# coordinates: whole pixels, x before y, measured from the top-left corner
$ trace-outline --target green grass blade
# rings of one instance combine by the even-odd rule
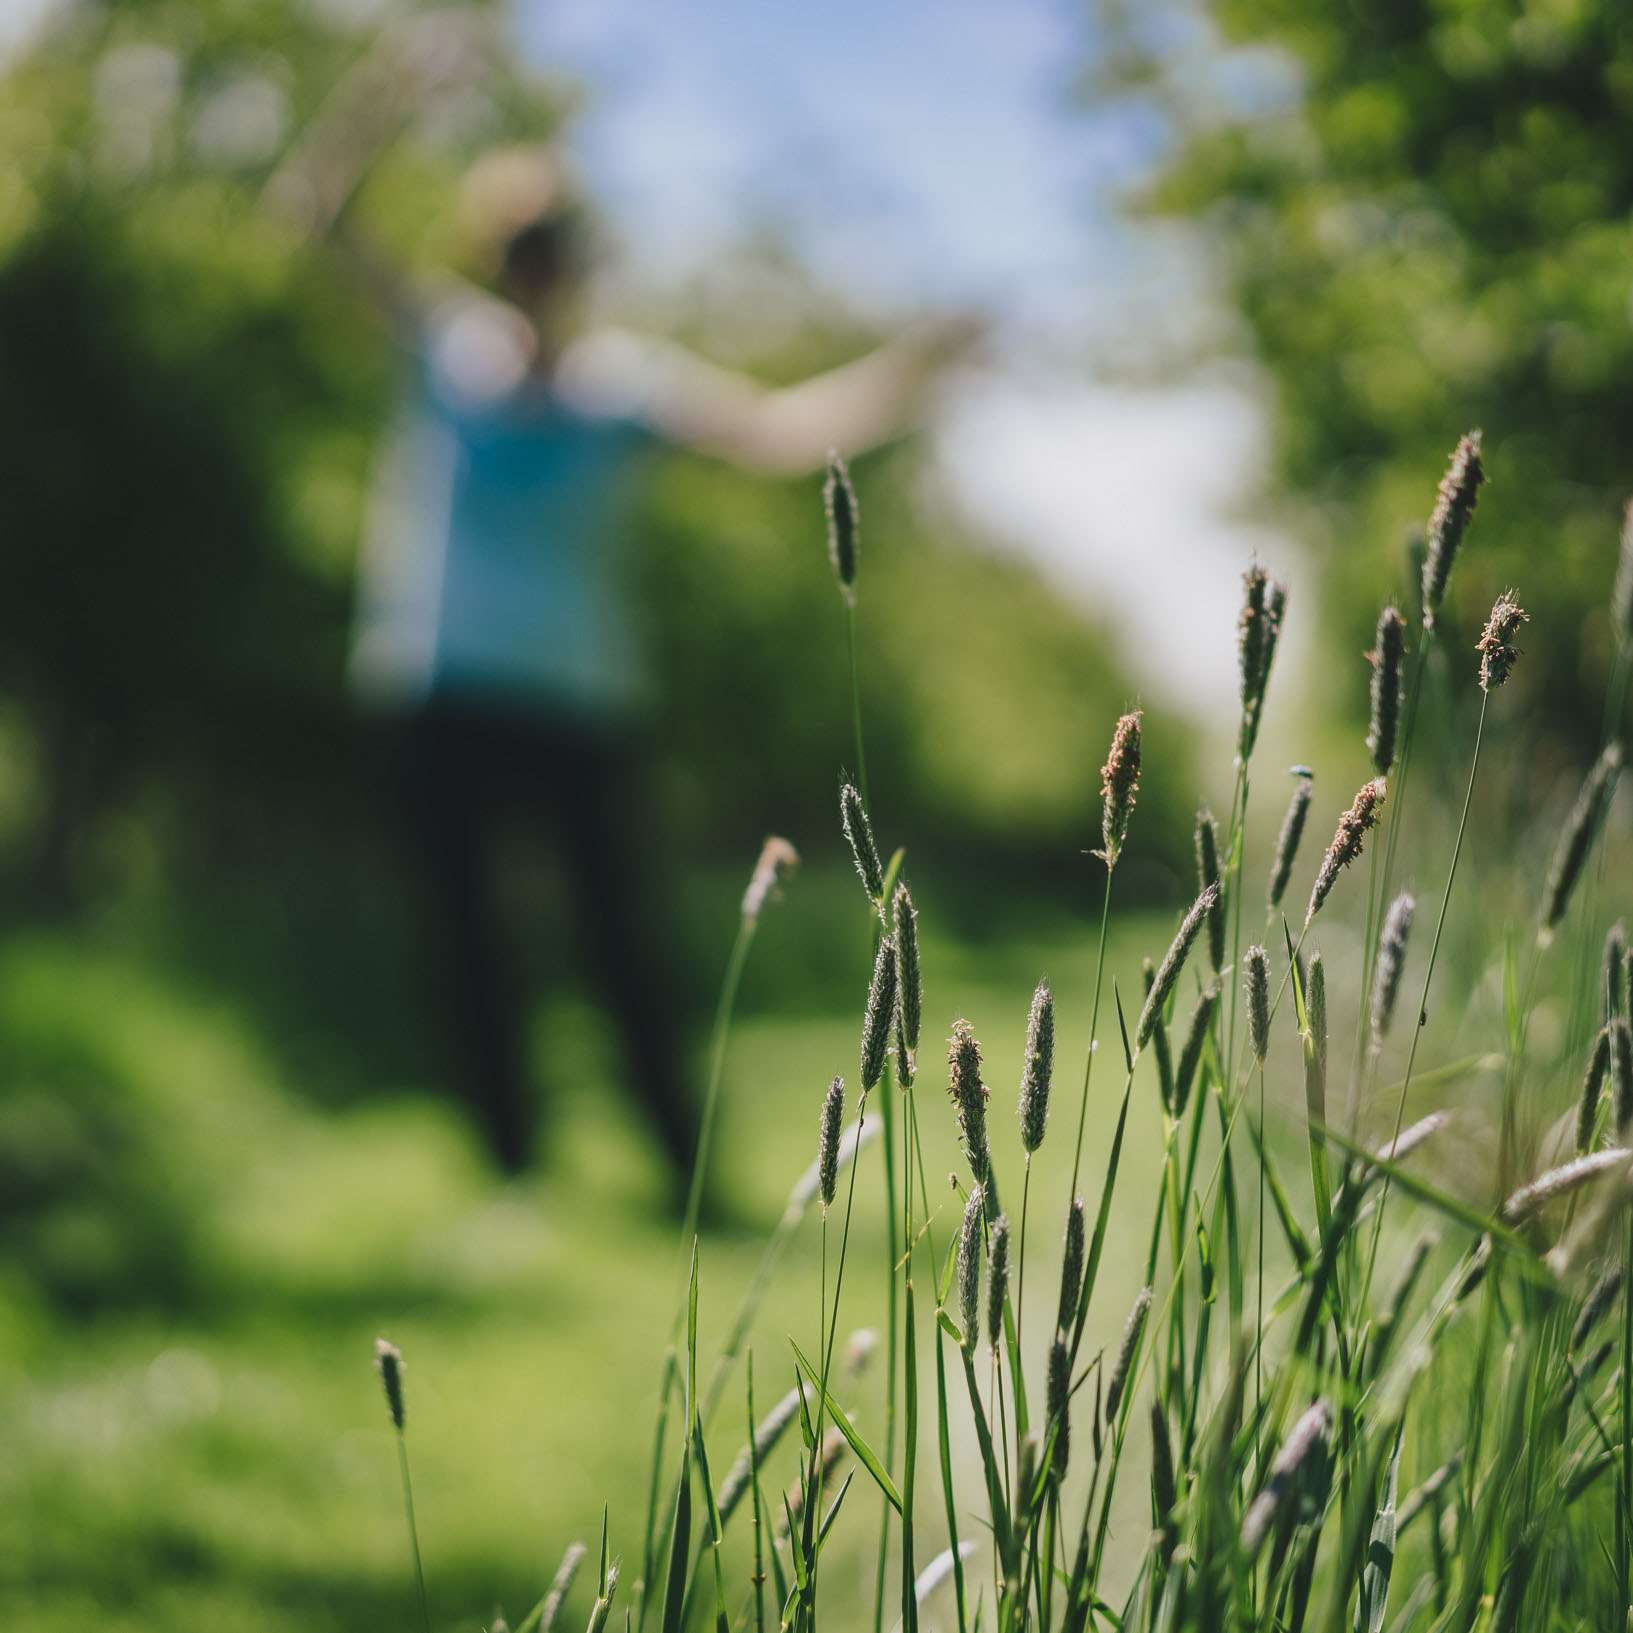
[[[960,1550],[957,1520],[957,1509],[950,1451],[949,1414],[945,1378],[944,1348],[939,1330],[936,1336],[936,1373],[937,1397],[938,1452],[946,1521],[952,1560],[958,1628],[960,1633],[966,1630],[966,1593],[962,1554]]]
[[[692,1498],[691,1489],[690,1445],[682,1457],[681,1474],[677,1491],[674,1526],[670,1550],[663,1615],[661,1623],[662,1633],[680,1633],[683,1622],[690,1544]]]
[[[1394,1448],[1384,1475],[1383,1490],[1370,1538],[1354,1620],[1355,1633],[1382,1633],[1387,1597],[1393,1566],[1397,1539],[1396,1510],[1399,1465],[1404,1430],[1396,1433]]]
[[[914,1553],[913,1501],[915,1488],[918,1429],[918,1383],[916,1361],[916,1318],[912,1282],[906,1284],[904,1336],[904,1444],[902,1516],[902,1633],[917,1633],[916,1567]]]
[[[820,1374],[815,1370],[794,1341],[789,1339],[797,1361],[819,1394],[823,1406],[850,1446],[854,1454],[896,1512],[902,1514],[902,1498],[878,1458],[831,1395],[822,1389]]]

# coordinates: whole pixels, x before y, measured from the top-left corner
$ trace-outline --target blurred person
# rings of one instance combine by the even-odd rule
[[[364,170],[393,126],[392,87],[456,75],[461,44],[441,60],[418,47],[394,79],[374,64],[350,103],[342,90],[271,185],[286,214],[346,245],[415,358],[412,397],[388,449],[361,563],[351,677],[361,698],[402,724],[410,755],[409,798],[441,956],[441,987],[471,1102],[498,1162],[509,1172],[526,1167],[535,1148],[537,1103],[523,1061],[521,1001],[499,922],[491,855],[495,823],[507,813],[550,824],[563,850],[591,971],[618,1030],[633,1084],[678,1178],[690,1173],[697,1140],[693,1102],[681,1064],[683,978],[667,945],[667,882],[644,781],[643,719],[650,686],[626,574],[632,504],[647,454],[668,443],[776,477],[816,472],[834,447],[852,454],[898,435],[913,422],[933,371],[969,343],[975,328],[964,318],[921,323],[867,357],[794,386],[773,390],[655,337],[584,327],[583,292],[590,261],[587,211],[558,150],[520,146],[495,150],[473,164],[460,190],[461,223],[483,283],[441,275],[424,291],[406,288],[342,218]]]

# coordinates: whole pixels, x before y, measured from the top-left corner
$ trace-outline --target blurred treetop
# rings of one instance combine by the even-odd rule
[[[1332,585],[1345,641],[1364,647],[1387,559],[1393,588],[1403,526],[1425,518],[1442,465],[1462,430],[1484,426],[1490,484],[1461,574],[1459,624],[1473,630],[1499,588],[1515,582],[1543,625],[1580,633],[1528,659],[1528,684],[1596,739],[1611,639],[1605,608],[1615,561],[1618,512],[1633,484],[1633,11],[1613,0],[1367,0],[1314,5],[1295,0],[1213,0],[1146,8],[1113,0],[1099,86],[1162,109],[1175,140],[1141,198],[1146,209],[1200,223],[1227,299],[1278,390],[1274,441],[1280,482],[1314,509],[1334,547]],[[1211,59],[1220,84],[1230,73],[1278,62],[1296,93],[1237,97],[1233,112],[1198,94],[1200,59]]]

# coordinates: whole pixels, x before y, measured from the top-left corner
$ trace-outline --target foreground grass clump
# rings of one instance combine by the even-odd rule
[[[991,1105],[991,1065],[968,1018],[946,1012],[949,1108],[923,1096],[922,1021],[939,1010],[924,982],[904,853],[879,850],[862,785],[843,784],[839,806],[873,927],[853,1100],[841,1071],[810,1098],[815,1146],[717,1356],[699,1346],[700,1252],[688,1211],[641,1528],[604,1521],[589,1628],[810,1628],[831,1615],[835,1563],[865,1553],[873,1627],[1205,1629],[1620,1627],[1633,1600],[1633,1151],[1633,980],[1620,925],[1592,955],[1606,881],[1592,867],[1622,759],[1610,731],[1547,855],[1514,859],[1533,890],[1528,924],[1496,923],[1481,892],[1456,890],[1488,719],[1518,661],[1523,609],[1505,591],[1475,646],[1446,654],[1453,680],[1479,696],[1459,825],[1445,853],[1420,861],[1417,892],[1397,887],[1427,658],[1439,640],[1482,475],[1478,432],[1459,443],[1430,518],[1415,619],[1385,607],[1372,658],[1370,770],[1319,859],[1300,858],[1314,774],[1299,766],[1262,895],[1247,871],[1252,762],[1286,613],[1286,591],[1255,564],[1240,609],[1241,713],[1228,818],[1198,813],[1196,891],[1132,1012],[1114,981],[1102,1037],[1110,892],[1137,807],[1143,747],[1139,712],[1116,721],[1104,770],[1103,907],[1076,1117],[1053,1118],[1058,993],[1039,981],[1014,1069],[1016,1125]],[[1417,1069],[1452,1004],[1430,1006],[1443,935],[1455,912],[1472,922],[1499,985],[1497,1049]],[[820,1265],[807,1327],[757,1362],[745,1339],[791,1237],[819,1211]],[[772,841],[751,884],[721,1000],[707,1116],[714,1115],[737,981],[788,848]],[[867,1344],[838,1347],[849,1270],[884,1283],[883,1400],[860,1383]],[[855,676],[856,507],[837,463],[827,493]],[[1155,1173],[1123,1174],[1130,1113],[1149,1078],[1162,1126]],[[1304,1117],[1295,1143],[1273,1124],[1270,1069],[1296,1046]],[[1323,914],[1343,892],[1360,892],[1360,957],[1323,958]],[[1052,1136],[1075,1138],[1066,1193],[1033,1197],[1033,1165]],[[948,1193],[928,1181],[926,1128],[952,1125],[962,1160]],[[575,1552],[519,1628],[562,1626]],[[851,1229],[863,1168],[882,1193],[885,1241]],[[1085,1141],[1100,1054],[1114,1086],[1106,1137]],[[1119,1185],[1149,1199],[1147,1230],[1111,1230]],[[1546,1050],[1531,1035],[1550,990],[1571,1016]],[[1281,906],[1298,869],[1313,879],[1301,920]],[[1115,1263],[1133,1302],[1108,1310],[1102,1272]],[[766,1471],[785,1440],[798,1464],[786,1486]],[[1618,663],[1605,719],[1620,719],[1627,665]],[[1408,1124],[1426,1090],[1445,1099]]]

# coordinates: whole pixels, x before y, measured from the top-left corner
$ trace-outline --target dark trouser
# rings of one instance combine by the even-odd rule
[[[497,827],[509,817],[550,827],[559,843],[591,975],[620,1035],[633,1085],[678,1176],[689,1175],[698,1134],[679,1066],[679,988],[663,948],[670,926],[633,744],[617,731],[470,704],[434,703],[414,719],[409,731],[410,793],[439,957],[434,965],[470,1103],[502,1168],[517,1173],[531,1161],[540,1100],[530,1088],[524,1057],[524,1005],[501,925],[493,853]]]

